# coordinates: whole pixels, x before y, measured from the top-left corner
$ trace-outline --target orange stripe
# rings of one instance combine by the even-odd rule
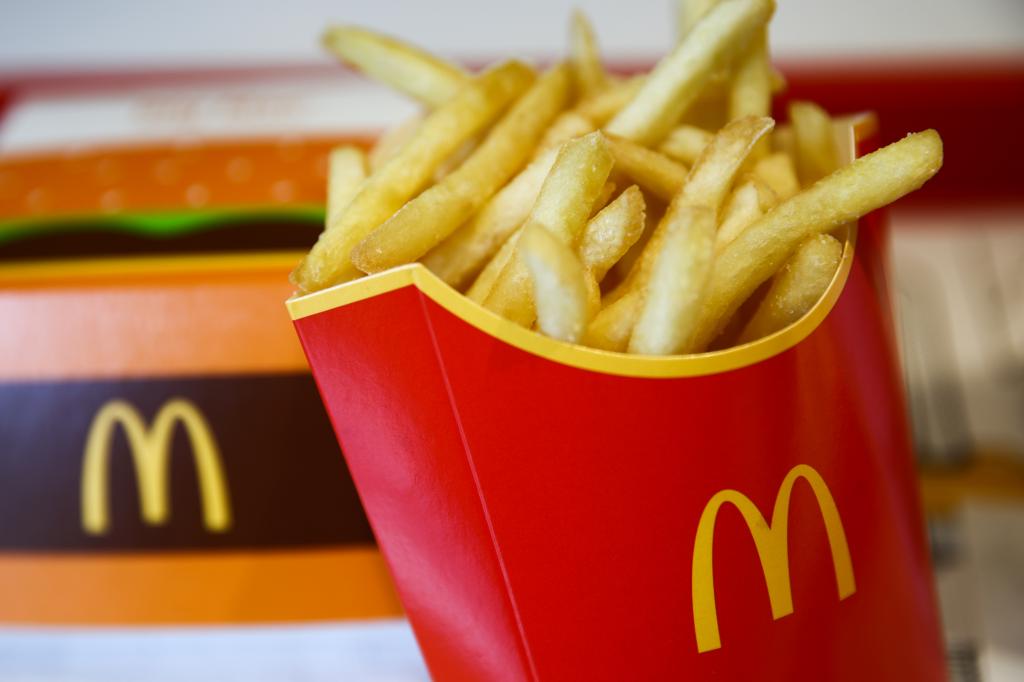
[[[6,332],[0,336],[0,380],[26,380],[246,373],[302,372],[308,367],[283,303],[293,290],[286,277],[295,259],[280,256],[260,262],[243,259],[151,259],[108,269],[79,264],[67,266],[65,274],[53,277],[26,270],[21,277],[4,277],[0,295],[0,326]]]
[[[394,617],[403,614],[382,557],[375,548],[335,550],[169,554],[87,555],[60,554],[0,555],[0,622],[10,624],[118,625],[246,623]]]

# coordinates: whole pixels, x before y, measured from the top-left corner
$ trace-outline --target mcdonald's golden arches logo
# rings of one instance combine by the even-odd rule
[[[853,569],[844,529],[838,510],[827,484],[816,470],[804,463],[793,468],[784,479],[777,494],[770,525],[748,496],[734,490],[723,490],[714,495],[707,504],[699,520],[695,539],[692,570],[692,597],[694,622],[698,652],[704,653],[721,647],[715,596],[712,554],[715,524],[718,513],[724,504],[732,504],[742,515],[752,535],[765,578],[773,619],[777,620],[793,612],[788,550],[789,511],[792,489],[798,480],[803,479],[810,485],[823,518],[831,552],[839,600],[847,598],[856,591]]]
[[[95,415],[86,439],[81,477],[81,504],[82,526],[88,534],[99,535],[105,533],[109,526],[109,497],[108,484],[111,443],[115,427],[120,425],[126,435],[134,466],[139,493],[141,515],[146,524],[155,526],[165,524],[170,516],[168,476],[174,425],[181,422],[189,437],[196,466],[205,528],[212,532],[224,532],[231,527],[231,509],[226,481],[217,444],[207,422],[193,403],[179,397],[168,400],[161,408],[148,428],[136,408],[122,400],[113,400],[105,404]]]

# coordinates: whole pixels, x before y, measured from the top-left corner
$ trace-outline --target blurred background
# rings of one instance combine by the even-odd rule
[[[0,8],[0,680],[423,680],[428,679],[281,304],[290,292],[285,275],[321,227],[326,151],[340,139],[367,141],[414,110],[412,104],[341,67],[319,47],[319,35],[328,23],[356,23],[388,32],[470,65],[508,54],[548,60],[564,54],[571,10],[587,11],[611,68],[647,67],[672,46],[674,3],[569,0],[325,2],[17,0]],[[1018,120],[1024,108],[1024,4],[1018,0],[780,0],[769,34],[775,61],[790,82],[786,97],[813,98],[836,115],[873,107],[880,115],[883,143],[924,127],[936,127],[946,140],[946,166],[933,183],[890,210],[892,296],[953,680],[1024,680],[1024,198],[1017,168],[1024,151]],[[172,454],[173,523],[140,513],[129,439],[110,436],[117,425],[161,416],[190,430],[216,432],[231,519],[215,516],[200,493],[190,440],[179,436],[165,446]],[[86,436],[104,427],[95,458],[110,465],[106,482],[85,484]]]

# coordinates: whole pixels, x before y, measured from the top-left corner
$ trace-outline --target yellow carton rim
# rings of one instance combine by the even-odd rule
[[[287,307],[294,321],[408,286],[412,286],[457,317],[487,334],[524,351],[572,367],[614,375],[656,378],[670,378],[705,375],[727,371],[751,365],[788,350],[809,336],[826,318],[840,297],[851,270],[856,247],[857,225],[847,227],[841,262],[825,294],[804,317],[778,332],[750,343],[721,350],[689,355],[667,356],[645,356],[606,351],[559,341],[520,326],[493,313],[459,293],[419,263],[405,265],[288,300]],[[874,133],[877,119],[868,114],[846,119],[839,125],[851,152],[856,148],[856,141]]]

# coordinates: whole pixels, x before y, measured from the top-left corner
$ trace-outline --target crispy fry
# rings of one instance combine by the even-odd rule
[[[584,13],[578,9],[573,12],[570,31],[570,62],[578,96],[586,98],[601,92],[607,85],[607,75],[601,61],[600,54],[592,26]]]
[[[423,119],[421,115],[416,115],[382,134],[370,151],[367,158],[369,169],[372,174],[378,170],[399,152],[402,148],[415,134]]]
[[[498,278],[513,256],[521,234],[521,230],[516,230],[507,238],[498,251],[482,270],[466,293],[468,298],[482,305],[491,291]]]
[[[688,171],[686,167],[659,153],[625,139],[608,135],[609,145],[615,160],[615,167],[651,193],[665,201],[671,201],[686,181]]]
[[[352,146],[343,146],[331,150],[328,159],[328,181],[326,211],[326,229],[330,230],[336,225],[341,215],[359,190],[367,175],[366,166],[367,161],[365,152],[360,148]]]
[[[602,133],[596,132],[566,143],[560,151],[553,167],[545,180],[540,193],[524,228],[535,223],[548,230],[566,245],[573,244],[586,224],[595,201],[600,194],[612,167],[613,160]],[[524,326],[530,326],[536,317],[528,271],[518,254],[518,250],[502,272],[485,302],[486,307]]]
[[[839,166],[838,153],[832,122],[827,112],[817,105],[809,102],[790,102],[789,113],[797,154],[797,167],[801,183],[806,186],[831,173]]]
[[[645,288],[656,256],[661,247],[668,224],[676,219],[673,214],[683,207],[701,205],[709,207],[716,215],[732,184],[733,179],[753,146],[775,123],[768,117],[745,117],[732,122],[720,130],[704,150],[691,171],[679,195],[675,198],[666,215],[653,234],[637,264],[637,274],[631,277],[633,287]]]
[[[715,237],[715,212],[706,206],[691,206],[675,212],[667,226],[662,246],[655,258],[640,310],[628,347],[630,353],[654,355],[674,354],[684,348],[693,334],[712,266]]]
[[[796,194],[800,189],[800,185],[792,158],[784,152],[775,152],[757,161],[752,170],[752,175],[768,186],[780,200],[785,200]]]
[[[666,138],[659,146],[659,151],[668,156],[687,165],[693,165],[703,150],[713,138],[714,134],[706,130],[690,125],[680,125],[672,130]]]
[[[432,271],[454,288],[461,289],[467,284],[529,215],[546,177],[554,163],[558,153],[558,149],[551,149],[534,161],[498,192],[490,200],[475,216],[422,258],[422,262]]]
[[[773,0],[722,0],[697,23],[672,53],[657,65],[638,94],[607,126],[608,132],[648,145],[657,144],[665,137],[696,98],[714,71],[726,63],[754,32],[764,28],[774,9]]]
[[[529,86],[533,78],[532,69],[515,61],[502,64],[483,73],[446,104],[432,113],[417,130],[416,134],[389,163],[367,179],[342,216],[335,229],[325,231],[307,256],[292,274],[292,280],[301,290],[312,291],[354,278],[360,274],[350,260],[351,249],[419,191],[444,159],[498,116],[508,103]]]
[[[630,292],[611,304],[601,309],[588,325],[584,337],[584,344],[592,347],[615,352],[625,352],[628,346],[633,329],[640,312],[642,303],[642,298],[639,292]]]
[[[645,227],[645,204],[642,192],[634,185],[627,189],[592,218],[587,224],[579,241],[578,252],[581,261],[588,272],[598,283],[604,278],[608,271],[639,238]]]
[[[800,319],[816,304],[830,284],[841,260],[843,247],[834,237],[822,234],[807,239],[786,262],[773,280],[767,293],[741,334],[737,343],[745,343],[771,334]]]
[[[646,76],[641,75],[633,77],[623,82],[608,86],[604,91],[583,101],[575,108],[575,112],[592,122],[597,126],[602,126],[626,106],[637,94],[643,86]]]
[[[473,154],[456,170],[409,202],[356,246],[352,253],[352,262],[364,272],[376,272],[418,259],[450,235],[519,170],[527,160],[532,149],[549,123],[564,106],[569,96],[570,78],[568,67],[562,64],[545,73],[495,126]]]
[[[411,45],[387,36],[357,27],[343,26],[328,29],[323,36],[323,44],[338,57],[375,79],[420,101],[429,107],[438,107],[452,98],[459,90],[470,82],[470,77],[459,67]]]
[[[588,309],[587,274],[571,248],[546,229],[535,222],[524,229],[519,241],[518,252],[530,274],[533,285],[533,298],[536,302],[538,329],[547,336],[576,344],[581,338],[585,329]]]
[[[899,141],[856,160],[779,205],[745,230],[723,250],[716,262],[696,333],[687,350],[698,351],[706,347],[741,303],[763,282],[773,276],[798,245],[811,236],[830,231],[893,201],[918,188],[934,175],[942,165],[942,141],[934,129],[910,135]]]
[[[722,214],[722,219],[716,235],[715,253],[718,253],[747,227],[758,219],[778,201],[773,191],[755,177],[750,179],[735,189],[726,204]]]
[[[771,70],[768,53],[766,28],[756,33],[746,52],[737,62],[730,86],[728,119],[733,120],[746,116],[769,116],[771,112],[772,97]],[[769,135],[765,135],[751,151],[750,158],[757,159],[766,156],[770,151]]]

